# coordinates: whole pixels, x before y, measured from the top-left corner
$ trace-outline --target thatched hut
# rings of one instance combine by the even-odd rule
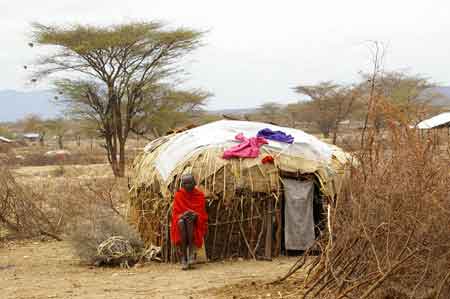
[[[232,257],[267,258],[278,255],[286,250],[305,250],[319,233],[318,226],[323,228],[326,221],[326,205],[333,201],[340,188],[344,174],[345,154],[337,148],[322,142],[313,136],[298,130],[254,122],[222,120],[185,131],[156,139],[145,147],[144,152],[137,157],[134,163],[131,181],[129,213],[130,220],[136,227],[147,244],[162,246],[163,261],[176,261],[176,254],[170,243],[169,231],[171,206],[174,194],[179,187],[181,175],[187,170],[193,173],[199,186],[205,193],[209,217],[208,232],[205,242],[206,255],[210,261]],[[274,141],[262,146],[258,158],[222,159],[223,150],[237,144],[234,138],[239,132],[247,136],[254,136],[263,128],[282,131],[293,136],[295,140],[292,144]],[[268,156],[273,157],[272,163],[263,163],[263,159]]]

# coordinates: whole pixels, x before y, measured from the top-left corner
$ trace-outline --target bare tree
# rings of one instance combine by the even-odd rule
[[[367,77],[367,82],[369,83],[368,96],[368,106],[366,115],[364,121],[361,137],[361,147],[364,147],[365,134],[369,122],[371,118],[375,114],[373,111],[377,103],[375,102],[378,97],[375,93],[378,79],[382,74],[382,70],[383,62],[385,54],[385,48],[384,44],[378,41],[371,41],[369,45],[369,49],[371,53],[372,65],[372,72]],[[375,117],[374,123],[376,123],[376,119]]]

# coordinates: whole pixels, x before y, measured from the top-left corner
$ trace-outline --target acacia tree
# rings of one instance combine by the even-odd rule
[[[396,119],[397,122],[408,123],[413,126],[415,125],[431,114],[440,112],[440,109],[432,106],[433,99],[439,98],[439,94],[433,91],[434,84],[427,79],[419,75],[412,75],[407,73],[395,71],[387,71],[376,75],[370,74],[362,74],[362,80],[358,87],[360,93],[366,104],[364,108],[365,120],[364,128],[370,126],[379,131],[384,127],[387,116],[386,105],[390,107],[391,114],[389,116],[390,119]]]
[[[380,95],[396,107],[400,113],[398,114],[403,117],[402,121],[407,122],[414,125],[420,122],[427,114],[431,108],[430,105],[433,99],[438,96],[438,95],[430,91],[430,88],[435,86],[427,79],[418,75],[412,75],[405,73],[393,71],[395,72],[385,72],[380,78],[377,88]]]
[[[291,103],[286,106],[283,111],[287,117],[288,118],[289,126],[293,128],[296,128],[297,124],[297,122],[301,120],[302,118],[302,108],[304,103],[299,101],[300,102],[295,103]]]
[[[331,133],[333,133],[333,143],[336,143],[340,123],[348,118],[352,112],[359,107],[357,100],[358,94],[359,94],[357,88],[345,87],[340,86],[331,82],[322,82],[317,85],[311,86],[305,86],[301,85],[294,88],[294,90],[298,93],[306,95],[310,98],[310,101],[300,103],[303,119],[316,124],[318,128],[325,138],[328,138]]]
[[[33,24],[34,45],[54,46],[54,51],[37,61],[37,71],[33,77],[38,79],[57,74],[61,75],[55,78],[60,92],[66,93],[63,101],[70,106],[70,111],[94,119],[104,140],[109,161],[116,176],[125,176],[125,147],[128,136],[134,127],[136,119],[148,108],[149,89],[160,82],[166,82],[181,70],[180,60],[199,46],[202,33],[194,30],[180,28],[171,30],[156,22],[143,23],[132,23],[109,26],[47,26],[40,24]]]
[[[258,110],[258,116],[262,118],[263,121],[266,121],[270,123],[276,123],[280,114],[282,110],[282,106],[278,103],[274,102],[266,102],[261,105]]]

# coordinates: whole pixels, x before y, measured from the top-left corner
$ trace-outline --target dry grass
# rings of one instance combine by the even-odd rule
[[[68,239],[75,252],[83,262],[98,265],[119,265],[124,264],[131,265],[137,261],[143,245],[135,231],[126,222],[122,216],[125,212],[125,201],[127,194],[127,188],[126,179],[113,179],[109,165],[73,166],[59,166],[24,167],[16,169],[12,173],[4,168],[0,177],[0,193],[7,195],[0,199],[0,222],[8,229],[10,237],[31,237],[43,234],[58,239]],[[118,236],[124,238],[130,245],[136,255],[126,255],[119,258],[105,253],[98,254],[97,249],[100,244],[109,238]]]
[[[14,151],[14,155],[11,155],[11,164],[19,166],[37,166],[60,165],[80,165],[101,164],[106,162],[105,156],[102,151],[95,151],[93,152],[75,148],[69,151],[71,153],[65,156],[49,155],[45,155],[51,149],[43,147],[34,147],[21,148]]]
[[[78,221],[80,217],[86,220],[96,218],[94,206],[100,205],[118,215],[124,213],[127,190],[126,179],[116,179],[111,176],[111,171],[108,165],[76,166],[57,166],[25,167],[3,172],[8,175],[8,181],[4,176],[0,188],[13,188],[21,195],[40,209],[43,215],[56,225],[54,231],[61,235],[71,230],[71,225]],[[17,220],[26,216],[22,215]]]
[[[98,254],[97,249],[100,244],[111,237],[121,236],[133,248],[133,252],[141,252],[142,244],[137,234],[126,222],[123,217],[126,212],[126,201],[128,193],[127,180],[114,178],[110,165],[106,163],[104,150],[98,146],[81,146],[67,143],[70,154],[63,158],[46,155],[45,152],[56,149],[50,143],[44,146],[34,145],[9,148],[0,157],[2,165],[8,165],[8,170],[3,169],[0,178],[0,193],[4,196],[0,198],[0,233],[2,238],[14,239],[20,237],[32,237],[44,234],[57,239],[68,239],[75,252],[83,262],[114,265],[123,262],[110,257],[106,253]],[[130,265],[135,260],[127,260]],[[134,154],[130,149],[132,159]]]

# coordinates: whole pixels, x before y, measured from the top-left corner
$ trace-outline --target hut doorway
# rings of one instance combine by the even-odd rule
[[[282,177],[283,187],[283,194],[281,202],[281,246],[280,250],[282,254],[293,256],[301,255],[314,244],[315,240],[320,237],[322,231],[325,227],[326,216],[323,203],[323,195],[320,189],[317,179],[311,176],[304,177],[288,174]]]
[[[304,251],[314,244],[315,238],[313,211],[314,189],[314,182],[310,180],[305,181],[301,181],[293,179],[283,179],[284,191],[285,207],[283,215],[284,219],[284,244],[286,250]]]

